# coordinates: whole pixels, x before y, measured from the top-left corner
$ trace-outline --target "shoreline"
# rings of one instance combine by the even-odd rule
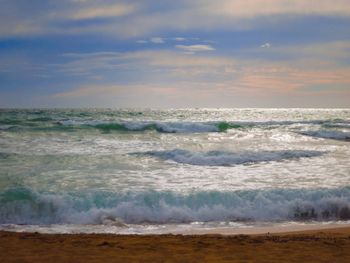
[[[315,231],[321,231],[323,230],[328,231],[346,228],[350,228],[350,223],[336,223],[322,224],[318,223],[296,224],[283,225],[261,226],[257,226],[242,228],[237,228],[227,227],[216,229],[195,230],[191,230],[186,233],[175,233],[173,234],[196,235],[200,235],[215,234],[227,236],[234,235],[252,235],[275,234],[280,234],[282,235],[292,233],[290,234],[297,233],[301,233],[306,232],[304,233]]]
[[[343,228],[350,227],[350,221],[330,221],[328,222],[299,222],[277,223],[244,224],[230,225],[224,226],[220,225],[214,226],[207,225],[178,224],[154,225],[144,225],[122,224],[117,221],[117,224],[97,225],[10,225],[0,225],[0,231],[21,233],[24,232],[28,233],[53,234],[100,234],[123,235],[172,235],[227,235],[257,235],[269,233],[283,234],[283,233],[329,229]]]
[[[334,227],[291,232],[256,234],[238,234],[232,235],[212,234],[208,233],[199,235],[190,233],[183,235],[178,234],[129,235],[103,234],[44,234],[23,232],[21,233],[0,231],[0,262],[49,262],[53,263],[58,262],[263,262],[350,262],[350,225],[339,227]]]

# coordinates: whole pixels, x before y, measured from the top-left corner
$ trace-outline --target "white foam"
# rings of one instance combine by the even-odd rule
[[[301,134],[314,137],[321,138],[329,139],[344,140],[350,140],[350,132],[339,131],[333,130],[320,130],[316,131],[305,131],[301,132]]]
[[[176,149],[175,150],[163,151],[150,151],[143,154],[157,157],[161,159],[174,161],[179,163],[195,165],[208,166],[229,166],[241,164],[263,162],[276,161],[280,161],[286,159],[298,158],[307,157],[315,157],[324,154],[324,152],[316,151],[305,151],[301,150],[285,151],[270,151],[248,152],[237,152],[237,153],[217,151],[213,151],[202,153],[191,152],[186,150]]]
[[[0,211],[0,224],[101,224],[114,225],[120,227],[126,224],[140,224],[144,223],[161,224],[198,222],[237,221],[279,221],[302,220],[350,220],[350,188],[339,188],[337,189],[310,189],[252,190],[229,192],[202,191],[189,194],[183,194],[171,192],[149,192],[120,194],[116,193],[96,193],[62,195],[36,193],[28,190],[18,189],[14,192],[2,193]]]

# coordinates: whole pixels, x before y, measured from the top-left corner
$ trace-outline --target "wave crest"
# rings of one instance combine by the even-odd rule
[[[125,132],[130,131],[136,132],[153,130],[162,133],[190,133],[213,132],[223,132],[231,128],[236,128],[240,125],[236,125],[222,122],[218,123],[211,123],[189,122],[97,122],[77,123],[69,121],[70,122],[60,122],[61,125],[74,127],[79,128],[95,128],[100,130],[104,132],[119,131]]]
[[[345,141],[350,141],[350,132],[346,132],[333,130],[320,130],[316,131],[306,131],[300,132],[300,134],[313,137],[327,139],[331,139]]]
[[[308,157],[315,157],[323,155],[326,152],[298,150],[274,151],[245,152],[236,152],[238,153],[219,151],[212,151],[203,153],[199,153],[191,152],[186,150],[178,149],[173,150],[165,151],[151,151],[143,153],[135,153],[138,154],[143,154],[159,158],[165,160],[170,160],[178,163],[195,165],[206,166],[231,166],[236,165],[262,162],[277,161],[281,161],[287,159],[292,159]]]
[[[119,220],[129,224],[152,223],[177,223],[225,221],[278,221],[301,220],[350,220],[350,187],[333,189],[288,189],[235,191],[231,192],[203,191],[186,194],[171,192],[158,192],[154,191],[137,193],[117,193],[103,192],[79,193],[67,193],[63,195],[48,193],[38,193],[25,188],[13,189],[0,193],[0,224],[104,224],[107,218],[109,222]]]

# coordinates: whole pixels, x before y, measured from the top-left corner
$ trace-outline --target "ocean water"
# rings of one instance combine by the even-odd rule
[[[350,218],[350,109],[206,109],[148,110],[85,109],[59,110],[4,110],[0,111],[0,229],[62,232],[156,233],[168,229],[213,229],[225,226],[235,228],[274,224],[348,222]]]

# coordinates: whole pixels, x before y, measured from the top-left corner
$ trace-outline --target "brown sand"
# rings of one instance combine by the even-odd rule
[[[50,263],[59,262],[178,262],[303,262],[350,262],[350,227],[316,230],[300,232],[256,235],[235,235],[231,236],[213,235],[146,235],[142,236],[130,235],[83,234],[47,234],[0,232],[0,262],[46,262]]]

